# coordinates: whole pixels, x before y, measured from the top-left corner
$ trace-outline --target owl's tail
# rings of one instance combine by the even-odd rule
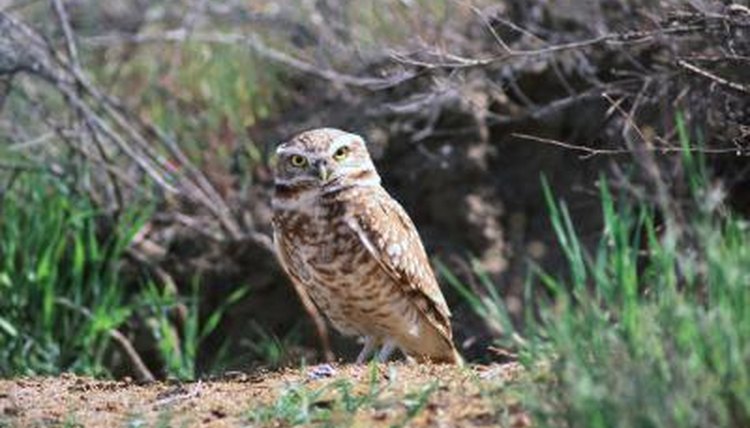
[[[446,352],[440,354],[427,356],[423,356],[422,358],[416,358],[423,362],[429,362],[439,364],[454,364],[460,366],[464,366],[464,360],[457,350],[453,344],[450,344],[450,349]]]
[[[451,351],[448,357],[443,361],[439,361],[441,362],[458,365],[459,366],[463,366],[464,362],[463,358],[459,353],[453,344],[451,347]]]
[[[454,346],[453,349],[453,363],[461,367],[465,365],[465,363],[463,357],[462,357]]]

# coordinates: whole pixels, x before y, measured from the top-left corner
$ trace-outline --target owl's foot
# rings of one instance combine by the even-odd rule
[[[377,345],[376,339],[371,336],[367,336],[365,339],[365,343],[356,360],[356,364],[364,364],[367,360],[373,353]]]
[[[383,363],[387,362],[389,358],[392,354],[396,347],[395,343],[391,341],[386,341],[378,354],[377,358],[378,362]]]

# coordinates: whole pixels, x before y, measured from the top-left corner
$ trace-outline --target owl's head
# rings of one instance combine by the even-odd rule
[[[277,158],[275,176],[276,185],[327,188],[362,185],[376,185],[381,182],[364,142],[360,136],[331,128],[321,128],[304,132],[296,136],[289,141],[279,145],[276,151]]]

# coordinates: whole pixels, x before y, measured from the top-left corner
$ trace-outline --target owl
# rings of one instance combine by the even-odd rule
[[[278,146],[275,170],[275,189],[272,201],[275,248],[282,266],[297,288],[304,290],[336,329],[345,335],[364,337],[364,346],[355,361],[362,363],[369,359],[378,348],[377,361],[386,362],[395,349],[416,360],[460,364],[461,358],[453,344],[449,309],[442,294],[415,226],[401,205],[385,191],[362,137],[336,129],[325,128],[307,131]]]

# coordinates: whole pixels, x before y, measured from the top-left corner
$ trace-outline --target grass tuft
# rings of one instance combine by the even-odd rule
[[[658,224],[657,212],[650,206],[616,199],[603,181],[600,187],[604,228],[598,247],[592,252],[584,251],[563,202],[555,202],[548,187],[546,191],[552,224],[568,260],[570,276],[559,278],[543,275],[539,280],[555,298],[551,304],[542,304],[540,321],[529,327],[533,339],[528,350],[538,360],[549,359],[557,382],[538,384],[531,399],[542,425],[611,427],[620,426],[748,426],[750,420],[750,310],[750,229],[747,222],[713,206],[707,206],[703,197],[709,182],[703,162],[686,152],[684,162],[693,197],[689,203],[691,216],[678,226]]]
[[[0,345],[0,377],[27,375],[51,375],[67,372],[97,376],[109,376],[125,356],[120,354],[124,333],[116,344],[112,337],[113,332],[127,332],[132,323],[142,322],[150,327],[151,338],[155,343],[160,361],[149,361],[151,367],[163,365],[165,376],[182,379],[193,379],[199,374],[196,365],[200,348],[207,337],[215,332],[225,312],[248,293],[248,287],[239,287],[208,314],[199,312],[199,285],[195,283],[191,298],[179,297],[147,280],[125,279],[121,269],[126,250],[150,216],[151,210],[142,206],[124,213],[107,229],[103,225],[105,217],[86,196],[71,194],[66,184],[43,174],[19,175],[11,189],[2,194],[0,201]],[[175,326],[175,307],[185,303],[185,317],[181,332]],[[219,352],[212,365],[218,367],[227,359],[226,352]],[[131,345],[135,354],[143,350]]]
[[[552,275],[537,268],[528,285],[524,327],[513,326],[501,299],[491,292],[497,286],[490,284],[481,296],[467,287],[442,265],[437,266],[444,277],[460,292],[473,310],[485,319],[488,326],[503,325],[498,344],[513,347],[530,373],[539,373],[538,381],[529,383],[523,399],[525,407],[532,411],[539,426],[654,427],[750,426],[750,309],[750,223],[732,214],[715,196],[705,160],[692,152],[687,130],[679,116],[676,124],[684,151],[682,162],[690,197],[655,208],[651,203],[613,194],[603,178],[599,187],[603,222],[602,235],[596,248],[585,248],[564,201],[557,201],[545,181],[544,190],[552,226],[568,265],[567,274]]]
[[[125,288],[120,280],[118,264],[128,245],[147,217],[147,212],[127,212],[106,236],[99,236],[98,213],[91,202],[83,198],[71,197],[64,186],[49,177],[41,175],[24,175],[18,179],[12,189],[3,194],[0,207],[0,292],[4,296],[0,301],[0,376],[46,374],[72,371],[95,375],[106,373],[104,362],[110,343],[110,331],[117,328],[127,320],[133,309],[126,304]]]

